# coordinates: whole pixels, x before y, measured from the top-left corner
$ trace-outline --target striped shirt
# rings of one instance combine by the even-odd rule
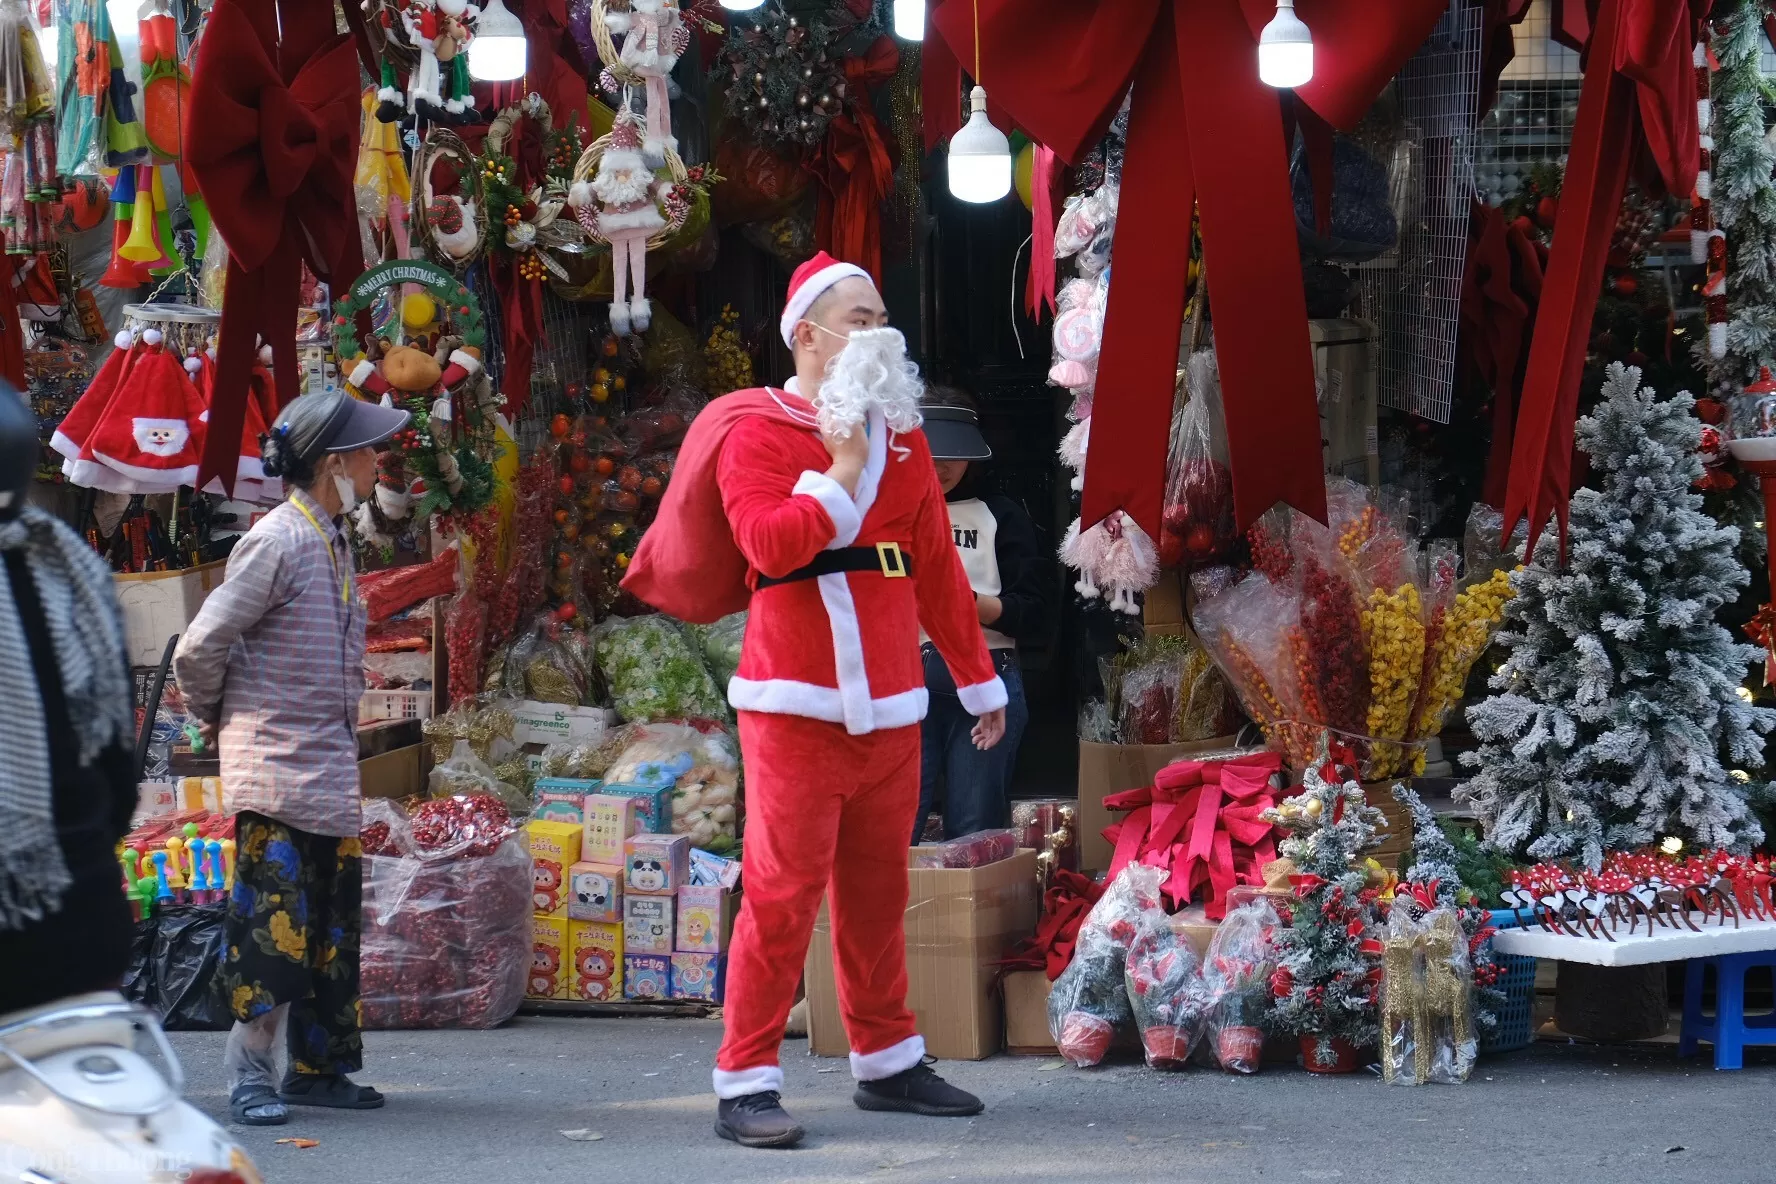
[[[363,681],[366,613],[358,595],[349,543],[326,513],[306,492],[296,490],[240,539],[229,558],[225,582],[209,596],[179,643],[173,670],[189,713],[201,722],[218,722],[221,771],[227,811],[252,810],[309,833],[337,837],[356,836],[361,823],[356,722]]]

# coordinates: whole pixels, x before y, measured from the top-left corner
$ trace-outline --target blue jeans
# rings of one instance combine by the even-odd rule
[[[970,735],[976,720],[961,704],[948,669],[932,645],[926,643],[922,651],[930,706],[922,725],[921,792],[913,842],[918,843],[925,821],[937,799],[939,782],[944,784],[944,837],[949,838],[1008,825],[1008,787],[1028,715],[1016,650],[998,649],[991,651],[995,667],[1007,690],[1006,727],[1002,741],[984,752],[975,747]]]

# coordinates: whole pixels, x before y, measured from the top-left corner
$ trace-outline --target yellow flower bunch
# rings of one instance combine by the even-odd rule
[[[1412,738],[1422,738],[1438,731],[1449,708],[1460,698],[1474,662],[1483,653],[1503,615],[1505,606],[1514,594],[1508,571],[1500,570],[1484,581],[1458,592],[1445,618],[1443,630],[1427,665],[1428,675],[1408,734]]]
[[[1391,593],[1382,587],[1373,590],[1362,616],[1370,654],[1371,700],[1366,720],[1368,735],[1380,739],[1403,739],[1409,723],[1423,670],[1426,638],[1418,589],[1408,582]],[[1396,745],[1376,745],[1372,755],[1377,779],[1394,775],[1400,765],[1402,750]]]
[[[737,330],[739,315],[731,305],[725,305],[703,348],[711,394],[721,394],[752,387],[755,383],[752,359],[745,347]]]

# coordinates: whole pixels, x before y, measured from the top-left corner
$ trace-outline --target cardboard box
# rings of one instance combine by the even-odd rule
[[[658,1000],[671,998],[672,961],[670,955],[625,955],[622,986],[625,999],[632,1000]]]
[[[968,869],[910,869],[905,931],[909,982],[907,1000],[931,1054],[946,1059],[982,1059],[999,1050],[1002,1037],[1002,1004],[994,982],[1007,948],[1033,932],[1039,911],[1035,852],[1026,849],[998,863]],[[811,1051],[820,1056],[844,1056],[850,1051],[838,1008],[829,916],[823,904],[805,965]]]
[[[673,951],[675,898],[667,896],[626,895],[624,899],[624,953],[629,954],[655,954],[670,955]]]
[[[569,871],[567,914],[570,919],[581,922],[596,922],[620,926],[623,919],[623,870],[621,866],[598,864],[582,861],[572,865]]]
[[[1143,594],[1143,630],[1150,635],[1185,636],[1189,633],[1184,576],[1178,568],[1161,571],[1159,582]]]
[[[1079,743],[1079,782],[1078,823],[1081,871],[1108,871],[1114,850],[1100,832],[1120,817],[1102,804],[1105,796],[1151,785],[1158,771],[1176,760],[1234,747],[1236,737],[1228,736],[1196,742],[1165,745],[1117,745],[1083,741]]]
[[[694,999],[720,1003],[725,990],[726,955],[706,953],[677,952],[672,956],[671,997],[677,999]]]
[[[545,821],[531,821],[525,826],[533,868],[533,907],[538,914],[566,916],[567,900],[567,870],[579,861],[582,828],[571,823]]]
[[[676,928],[675,951],[686,953],[720,953],[727,950],[737,905],[738,895],[719,886],[687,885],[679,889]]]
[[[224,581],[226,560],[219,560],[179,571],[114,574],[117,602],[123,618],[129,664],[133,666],[158,666],[163,658],[168,640],[174,636],[183,634],[208,595]]]
[[[625,893],[673,896],[686,883],[689,847],[688,836],[654,833],[645,833],[632,836],[625,841]]]
[[[568,925],[571,981],[568,997],[578,1000],[596,1002],[621,998],[622,972],[622,927],[618,924],[571,921]]]
[[[626,839],[643,831],[635,797],[600,793],[588,795],[583,801],[584,820],[582,840],[582,858],[588,862],[620,866],[624,863]]]
[[[188,776],[180,780],[180,809],[186,811],[202,809],[215,814],[226,813],[223,802],[222,785],[220,776]]]
[[[514,722],[513,742],[521,746],[532,743],[546,744],[561,741],[576,743],[595,743],[602,739],[606,731],[617,723],[614,711],[604,708],[572,706],[535,701],[524,700],[511,705]]]
[[[429,744],[412,744],[361,759],[358,764],[361,796],[365,798],[399,799],[422,793],[426,787],[425,777],[429,774],[431,750]]]
[[[570,984],[569,923],[565,917],[533,916],[533,946],[531,967],[527,980],[527,997],[546,999],[567,998]]]
[[[1044,972],[1024,970],[1007,974],[1002,981],[1005,1031],[1005,1048],[1008,1053],[1023,1055],[1053,1054],[1057,1050],[1049,1029],[1047,1006],[1051,984]]]

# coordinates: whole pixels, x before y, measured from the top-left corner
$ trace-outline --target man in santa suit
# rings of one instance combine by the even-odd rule
[[[908,1006],[903,920],[908,894],[906,835],[912,833],[919,792],[920,722],[927,708],[918,634],[922,625],[953,672],[963,705],[976,716],[975,743],[990,748],[1003,736],[1006,693],[982,639],[973,597],[951,537],[944,499],[919,419],[920,380],[867,272],[821,253],[794,274],[780,329],[795,358],[796,378],[784,388],[737,391],[711,403],[693,422],[656,528],[646,535],[623,585],[648,602],[689,620],[708,620],[741,606],[751,609],[742,656],[728,695],[738,713],[747,789],[746,890],[730,953],[723,1039],[714,1070],[718,1135],[751,1146],[791,1146],[804,1134],[780,1105],[779,1049],[823,893],[830,903],[839,996],[861,1108],[944,1116],[978,1114],[983,1104],[933,1073]]]

